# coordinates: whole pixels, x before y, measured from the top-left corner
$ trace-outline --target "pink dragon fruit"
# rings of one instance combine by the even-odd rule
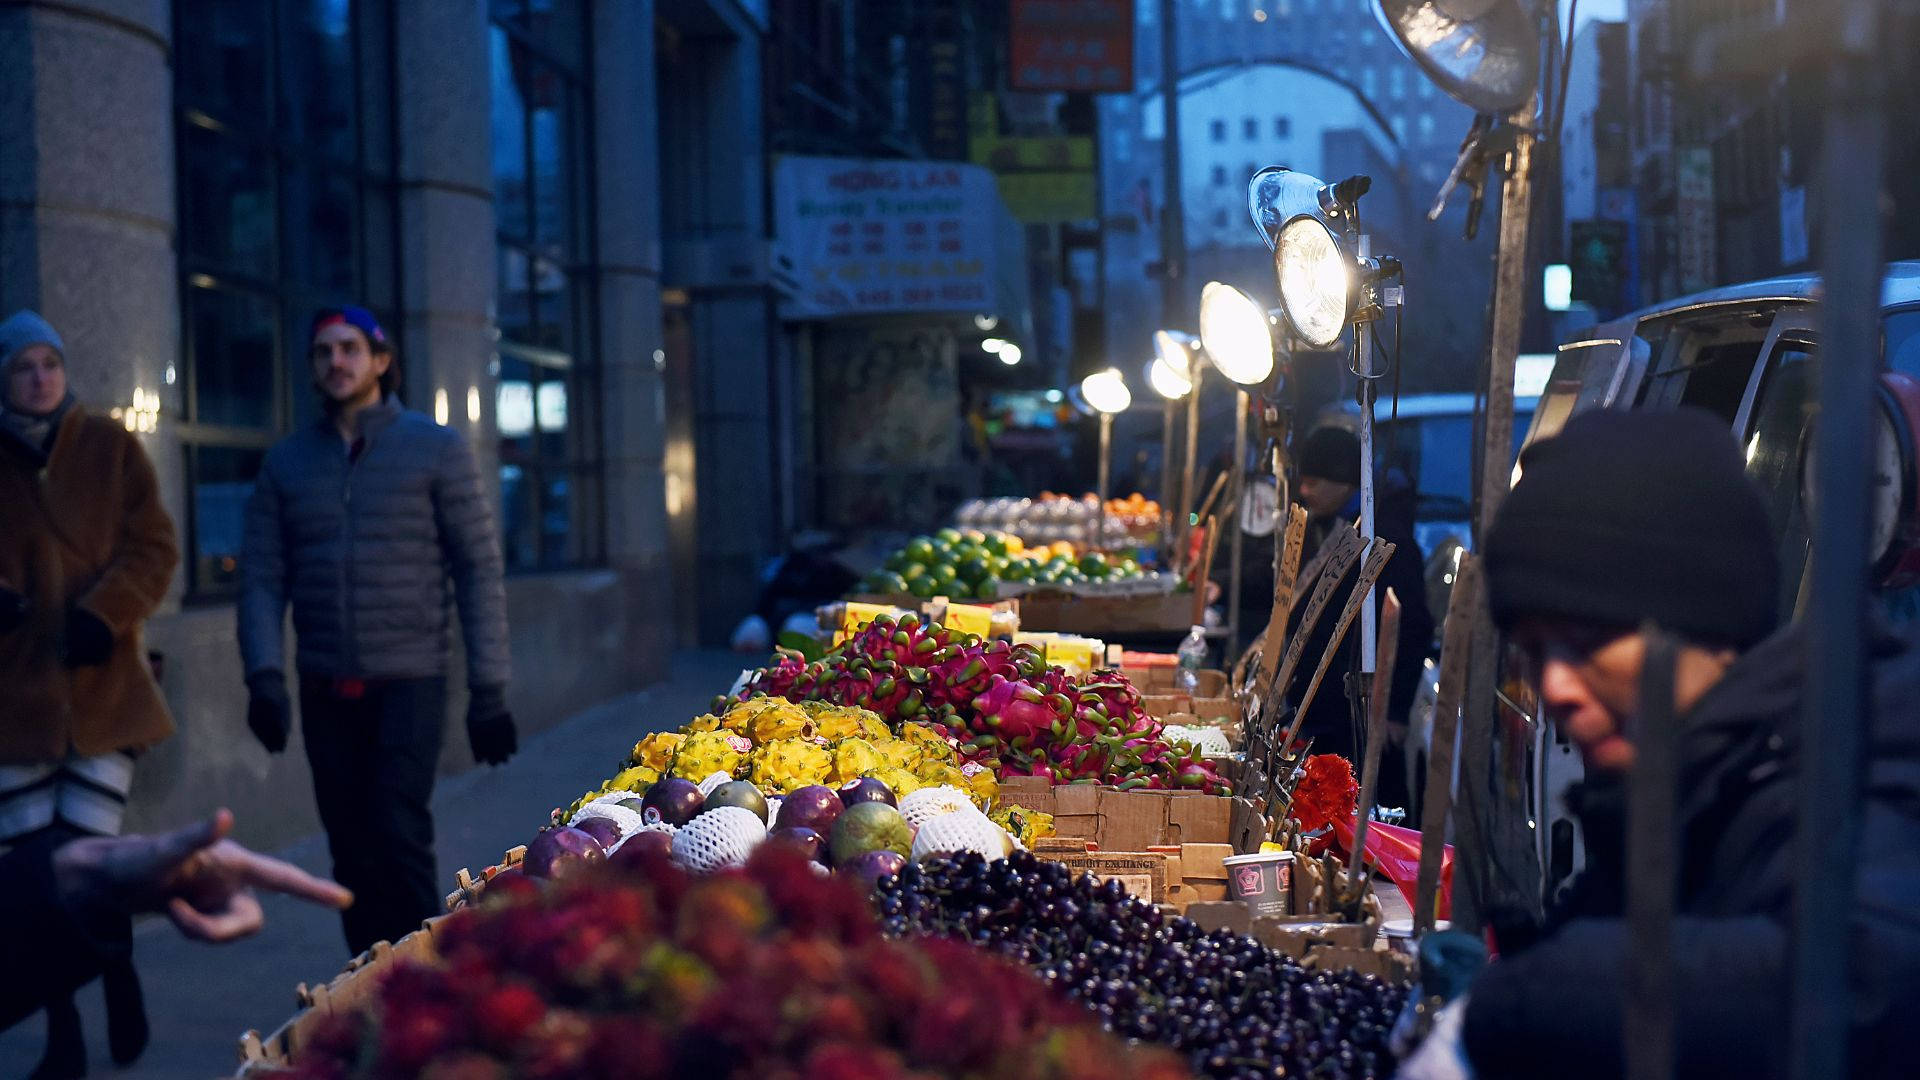
[[[1010,680],[1000,675],[993,675],[987,688],[972,702],[980,724],[1014,745],[1019,745],[1016,740],[1031,742],[1038,739],[1050,740],[1053,727],[1059,718],[1053,710],[1053,703],[1040,689],[1024,682]]]

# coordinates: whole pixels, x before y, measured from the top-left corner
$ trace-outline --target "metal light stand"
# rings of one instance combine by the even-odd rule
[[[1099,504],[1095,512],[1093,537],[1095,550],[1105,551],[1107,507],[1109,496],[1111,438],[1113,415],[1102,410],[1099,414],[1100,422],[1098,477],[1097,489]]]
[[[1175,522],[1174,462],[1175,430],[1178,420],[1178,402],[1174,399],[1165,399],[1163,404],[1162,463],[1159,499],[1162,505],[1162,516],[1160,534],[1163,551],[1161,566],[1173,565],[1173,550],[1178,532]]]
[[[1191,531],[1196,522],[1191,519],[1196,509],[1194,502],[1195,494],[1200,407],[1205,365],[1201,363],[1198,353],[1190,353],[1189,371],[1191,386],[1187,399],[1187,407],[1183,475],[1178,502],[1180,529],[1178,540],[1180,566],[1185,569]],[[1196,584],[1196,588],[1204,590],[1204,582]]]
[[[1243,569],[1244,529],[1242,520],[1246,479],[1247,417],[1250,406],[1250,395],[1246,389],[1236,385],[1236,399],[1235,432],[1228,490],[1228,500],[1223,500],[1225,510],[1217,517],[1230,531],[1231,537],[1226,645],[1223,652],[1229,666],[1237,649],[1240,613],[1240,597]]]

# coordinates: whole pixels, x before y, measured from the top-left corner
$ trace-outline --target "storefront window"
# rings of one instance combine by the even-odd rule
[[[184,405],[181,427],[189,486],[189,592],[198,599],[222,596],[234,588],[240,510],[265,449],[291,428],[317,415],[306,371],[304,334],[313,309],[349,301],[370,307],[397,336],[399,303],[395,228],[391,8],[364,0],[264,0],[240,5],[213,0],[177,0],[174,6]]]
[[[496,397],[504,552],[509,569],[534,570],[589,564],[601,559],[601,517],[596,484],[585,482],[598,473],[598,423],[582,413],[597,378],[588,338],[591,259],[586,237],[587,205],[584,182],[588,150],[584,81],[586,70],[585,21],[580,0],[494,0],[491,6],[491,119],[498,253],[496,320],[500,335]]]

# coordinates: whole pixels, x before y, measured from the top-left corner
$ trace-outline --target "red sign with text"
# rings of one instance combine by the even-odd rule
[[[1017,91],[1118,93],[1133,91],[1134,0],[1010,0],[1010,88]]]

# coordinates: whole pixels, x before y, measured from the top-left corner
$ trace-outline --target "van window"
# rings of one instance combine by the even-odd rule
[[[1737,415],[1765,340],[1765,329],[1743,318],[1721,322],[1717,326],[1676,328],[1664,346],[1659,369],[1647,383],[1639,398],[1639,405],[1655,407],[1698,406],[1723,417],[1731,424]]]
[[[1886,367],[1890,370],[1920,378],[1920,308],[1910,307],[1888,311],[1885,316],[1883,334]]]
[[[1777,344],[1754,408],[1745,450],[1748,475],[1755,481],[1767,503],[1770,522],[1779,547],[1783,577],[1779,610],[1783,621],[1791,618],[1809,548],[1808,525],[1801,499],[1801,472],[1805,436],[1816,407],[1816,380],[1813,345],[1784,339]]]

